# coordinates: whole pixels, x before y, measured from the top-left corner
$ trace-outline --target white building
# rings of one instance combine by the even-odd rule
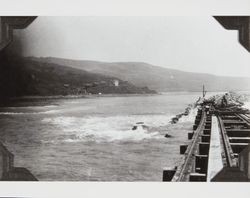
[[[119,85],[119,79],[118,81],[117,79],[113,81],[114,84],[117,88]]]

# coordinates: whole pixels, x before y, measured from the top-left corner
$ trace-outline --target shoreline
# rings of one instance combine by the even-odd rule
[[[147,96],[162,95],[166,95],[176,93],[176,94],[195,93],[200,93],[200,91],[170,91],[166,92],[148,93],[127,93],[121,94],[117,93],[111,94],[91,94],[73,95],[46,95],[48,96],[30,95],[25,96],[11,97],[8,99],[11,101],[17,100],[36,99],[72,99],[85,98],[104,97],[110,97],[137,96]],[[209,93],[224,93],[229,91],[209,91]],[[234,92],[239,93],[250,94],[250,91],[236,91]]]
[[[26,96],[14,97],[10,98],[10,101],[21,100],[38,99],[71,99],[88,98],[105,97],[118,97],[135,96],[148,96],[159,95],[163,95],[160,93],[157,93],[153,94],[99,94],[81,95],[70,95],[62,96],[64,95],[47,96]]]
[[[199,93],[201,92],[190,91],[192,92],[186,91],[178,91],[174,92],[170,91],[172,92],[159,92],[155,93],[135,94],[96,94],[70,95],[63,95],[43,96],[39,96],[31,95],[16,97],[12,97],[3,101],[0,101],[0,107],[7,107],[10,105],[18,106],[22,103],[29,102],[34,102],[35,106],[35,102],[39,101],[40,102],[45,104],[43,105],[47,105],[47,104],[57,100],[84,99],[100,98],[117,97],[147,97],[151,96],[170,95],[176,95],[176,96],[184,94],[190,94]],[[245,94],[250,95],[250,92],[246,91],[247,92],[237,92],[240,94]],[[211,90],[210,94],[215,95],[219,93],[224,93],[222,92],[212,92]]]
[[[45,104],[43,105],[47,105],[47,104],[57,100],[84,99],[98,98],[111,97],[127,97],[142,96],[146,97],[148,96],[152,96],[163,95],[159,93],[154,93],[156,94],[104,94],[98,95],[100,94],[82,95],[70,95],[62,96],[64,95],[46,96],[26,96],[14,97],[7,99],[3,100],[5,101],[0,101],[0,107],[7,107],[11,105],[12,106],[18,106],[23,103],[28,102],[30,103],[39,101],[40,102]]]

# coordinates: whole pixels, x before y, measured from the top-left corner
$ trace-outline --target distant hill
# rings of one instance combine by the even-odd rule
[[[40,61],[40,59],[34,60],[27,58],[23,58],[15,56],[0,55],[0,90],[1,94],[0,97],[6,97],[30,95],[48,96],[55,95],[70,95],[90,93],[95,94],[101,93],[106,94],[134,94],[157,93],[154,91],[150,90],[146,87],[138,87],[128,82],[119,79],[119,78],[96,74],[86,71],[70,67],[63,66],[58,64]]]
[[[73,60],[57,58],[49,57],[47,58],[29,58],[35,60],[46,63],[52,63],[60,65],[68,66],[79,69],[94,73],[99,74],[116,77],[122,80],[127,81],[137,86],[143,87],[145,86],[151,89],[156,90],[161,92],[168,91],[201,91],[203,83],[208,91],[230,91],[250,90],[250,78],[217,76],[209,74],[199,73],[195,73],[187,72],[155,66],[146,63],[138,62],[117,62],[109,63],[105,62]]]

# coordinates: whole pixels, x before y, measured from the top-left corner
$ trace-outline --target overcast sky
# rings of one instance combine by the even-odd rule
[[[170,17],[165,17],[38,17],[27,29],[17,31],[21,36],[24,46],[24,55],[43,57],[50,56],[74,59],[91,60],[112,62],[131,61],[137,61],[146,62],[154,65],[186,71],[207,73],[230,76],[246,76],[250,77],[250,53],[238,43],[237,31],[233,31],[225,30],[213,17]]]

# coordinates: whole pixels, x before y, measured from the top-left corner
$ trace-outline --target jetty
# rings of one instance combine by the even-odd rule
[[[163,181],[182,182],[244,182],[250,181],[250,111],[239,106],[237,102],[234,104],[230,104],[224,99],[229,95],[225,94],[220,99],[220,105],[215,99],[205,100],[199,105],[193,127],[193,131],[188,133],[187,137],[190,141],[188,145],[180,145],[180,154],[185,156],[183,162],[179,167],[169,168],[164,168],[163,173]]]

